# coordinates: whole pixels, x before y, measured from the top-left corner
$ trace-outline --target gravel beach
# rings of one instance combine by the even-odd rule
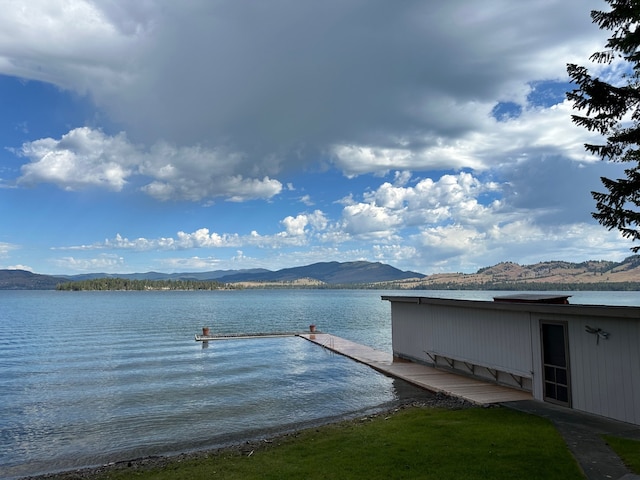
[[[120,471],[124,470],[135,471],[162,468],[170,464],[183,461],[210,457],[230,453],[240,455],[248,455],[255,451],[269,446],[291,436],[304,429],[317,427],[331,423],[346,422],[363,422],[381,416],[387,416],[405,408],[422,407],[457,409],[473,407],[474,405],[463,400],[442,394],[435,394],[424,391],[413,392],[412,398],[404,398],[373,410],[365,415],[330,419],[312,424],[301,424],[285,432],[281,432],[272,436],[267,431],[262,435],[233,444],[210,449],[163,456],[152,456],[111,463],[104,465],[34,476],[22,477],[21,480],[88,480],[97,478],[111,471]]]

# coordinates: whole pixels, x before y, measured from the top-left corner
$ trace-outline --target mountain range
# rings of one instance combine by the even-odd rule
[[[526,289],[548,286],[599,284],[603,285],[624,284],[633,289],[640,288],[640,255],[634,255],[621,262],[603,261],[589,261],[578,263],[559,261],[542,262],[531,265],[521,265],[511,262],[502,262],[494,266],[482,268],[473,274],[449,273],[426,275],[412,271],[403,271],[386,264],[362,261],[350,262],[325,262],[273,271],[262,269],[234,270],[166,274],[157,272],[122,274],[95,273],[76,275],[44,275],[21,270],[0,270],[0,289],[9,290],[30,289],[34,290],[55,289],[58,284],[73,281],[91,280],[97,278],[122,278],[136,280],[211,280],[244,287],[309,286],[321,287],[354,286],[360,287],[410,289],[457,288],[492,289],[510,287]]]
[[[323,262],[305,266],[272,271],[264,269],[230,270],[166,274],[157,272],[122,274],[95,273],[75,275],[43,275],[21,270],[0,270],[0,289],[55,289],[58,284],[67,282],[89,280],[99,278],[121,278],[133,280],[184,280],[217,281],[223,283],[241,284],[245,286],[272,284],[325,285],[342,285],[405,280],[413,278],[421,278],[425,275],[416,272],[402,271],[386,264],[361,261],[354,262]]]

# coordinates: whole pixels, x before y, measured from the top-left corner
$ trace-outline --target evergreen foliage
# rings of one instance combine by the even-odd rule
[[[606,161],[620,162],[629,165],[625,170],[626,178],[612,179],[600,177],[607,192],[591,192],[596,202],[597,211],[591,214],[602,225],[610,230],[617,228],[623,236],[634,241],[640,239],[640,136],[640,5],[637,0],[604,0],[612,7],[610,11],[591,11],[591,18],[600,29],[612,31],[612,35],[607,42],[604,51],[594,53],[590,58],[594,62],[609,64],[615,61],[624,63],[626,72],[619,80],[619,84],[613,84],[590,75],[587,68],[569,63],[567,69],[570,78],[578,87],[566,95],[574,104],[574,108],[585,115],[571,115],[575,124],[602,135],[607,141],[602,144],[585,144],[586,151]],[[634,246],[631,251],[640,252],[640,246]]]
[[[222,283],[214,281],[182,280],[138,280],[118,278],[99,278],[88,280],[62,283],[57,285],[56,289],[64,291],[72,291],[89,290],[96,291],[106,290],[133,291],[156,290],[218,290],[228,288],[228,286]]]

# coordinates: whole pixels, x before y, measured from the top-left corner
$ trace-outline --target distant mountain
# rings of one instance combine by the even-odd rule
[[[46,290],[55,289],[57,284],[65,282],[66,278],[37,274],[23,270],[0,270],[0,290]]]
[[[637,289],[640,284],[640,255],[635,255],[627,258],[621,262],[603,261],[588,261],[577,263],[562,261],[553,261],[541,262],[530,265],[522,265],[512,262],[502,262],[494,266],[482,268],[472,274],[448,273],[429,275],[418,281],[410,281],[397,286],[397,288],[426,289],[441,289],[445,288],[458,289],[470,288],[475,289],[556,289],[563,286],[579,290],[581,284],[611,286],[603,289],[610,289],[613,283],[619,286],[627,285],[629,289]]]
[[[70,276],[55,276],[41,275],[22,270],[0,270],[0,290],[17,289],[55,289],[57,284],[72,281],[90,280],[97,278],[122,278],[134,280],[197,280],[239,284],[246,287],[259,286],[291,286],[322,287],[357,285],[361,287],[365,285],[380,288],[415,289],[545,289],[577,289],[581,285],[598,285],[603,289],[625,288],[640,289],[640,255],[634,255],[621,262],[601,261],[589,261],[578,263],[559,261],[540,262],[532,265],[522,265],[512,262],[502,262],[496,265],[482,268],[473,274],[445,273],[426,276],[412,271],[402,271],[386,264],[362,261],[352,262],[326,262],[274,271],[258,269],[165,274],[157,272],[126,274],[95,273]]]
[[[317,263],[306,266],[282,269],[275,272],[267,271],[259,273],[240,273],[221,277],[217,280],[226,283],[265,282],[292,282],[304,279],[313,280],[332,285],[356,284],[393,281],[414,278],[421,278],[425,275],[416,272],[402,271],[386,264],[361,261],[355,262],[329,262]]]
[[[95,273],[67,276],[55,276],[39,275],[19,270],[0,270],[0,289],[54,289],[58,283],[89,280],[100,278],[122,278],[132,280],[194,280],[207,281],[211,280],[226,283],[295,283],[300,286],[341,285],[394,281],[425,277],[417,272],[404,272],[386,264],[360,261],[342,263],[336,262],[318,263],[311,265],[274,271],[264,269],[226,270],[203,272],[165,274],[157,272],[122,274]]]

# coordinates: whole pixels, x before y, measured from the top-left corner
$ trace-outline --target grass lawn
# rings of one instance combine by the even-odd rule
[[[640,441],[617,437],[610,435],[603,436],[607,442],[634,474],[640,474]]]
[[[265,479],[435,479],[439,480],[492,479],[545,479],[583,479],[581,472],[562,439],[550,422],[538,417],[502,408],[473,408],[458,410],[412,407],[387,415],[382,415],[315,428],[277,438],[272,441],[249,444],[241,448],[227,449],[190,459],[174,460],[160,468],[148,470],[125,467],[106,472],[99,478],[118,479]]]

